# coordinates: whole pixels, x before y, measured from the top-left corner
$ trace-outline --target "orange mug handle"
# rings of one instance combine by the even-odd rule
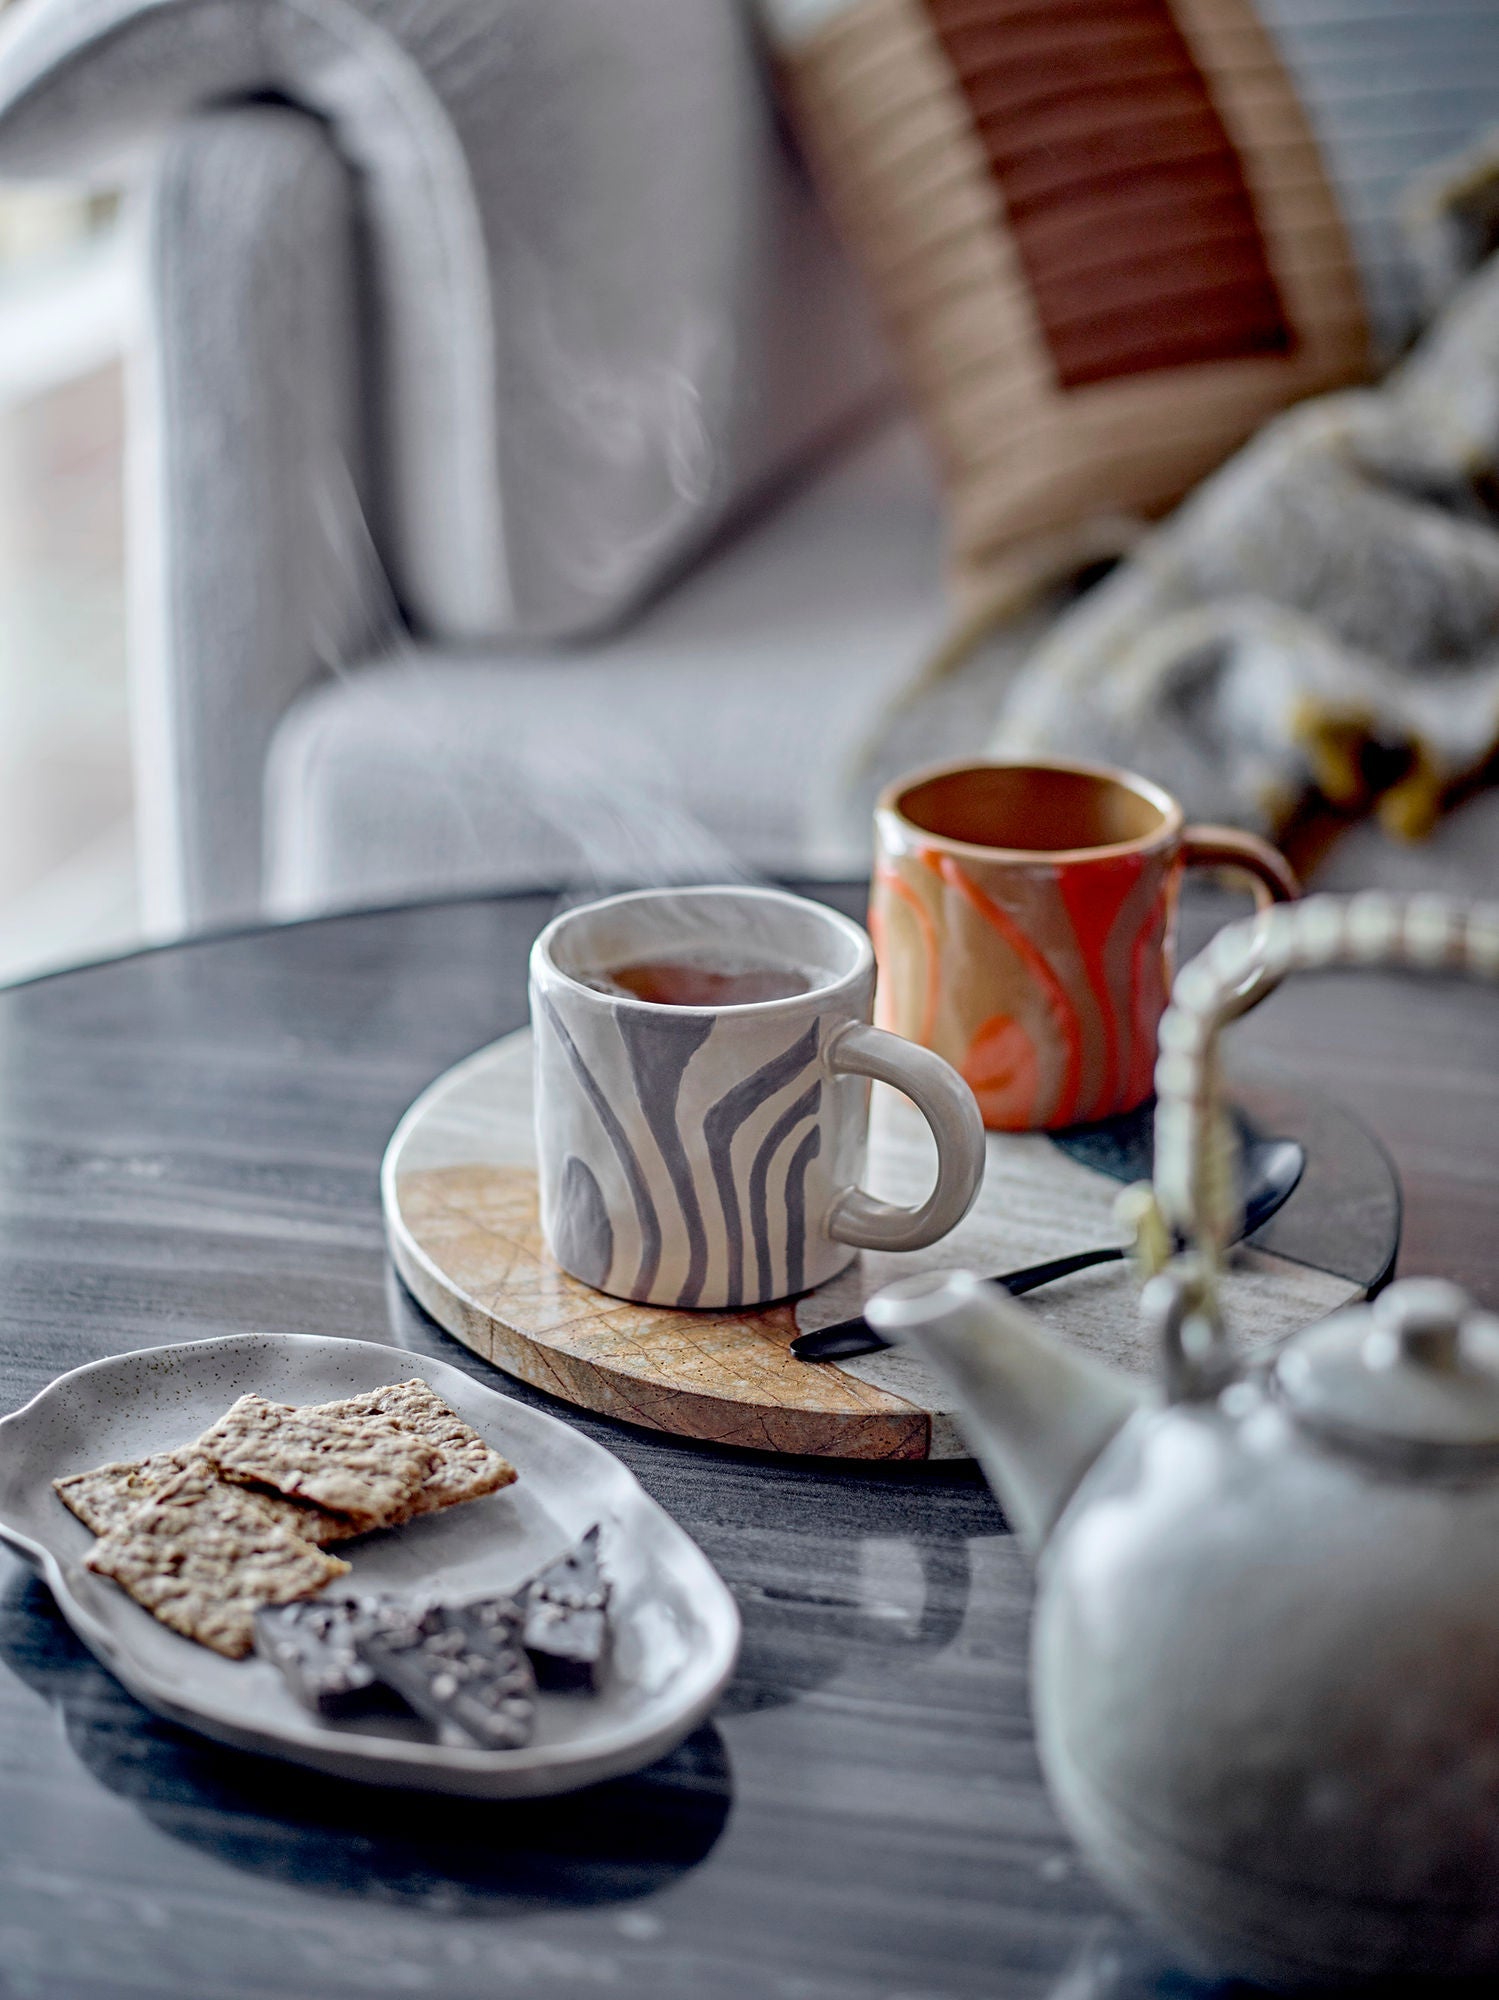
[[[1246,876],[1261,914],[1277,903],[1298,900],[1302,894],[1301,883],[1287,861],[1271,844],[1254,835],[1228,826],[1196,825],[1185,828],[1182,838],[1182,855],[1186,866],[1224,868]],[[1267,997],[1279,980],[1253,974],[1237,995],[1233,1014],[1242,1014]]]

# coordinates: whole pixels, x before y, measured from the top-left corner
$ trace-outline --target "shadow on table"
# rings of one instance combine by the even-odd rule
[[[740,1604],[744,1631],[736,1677],[718,1706],[727,1715],[787,1705],[835,1680],[938,1655],[956,1638],[968,1611],[971,1585],[970,1539],[1002,1533],[1004,1523],[978,1469],[964,1461],[899,1465],[761,1454],[670,1436],[585,1412],[484,1362],[440,1329],[387,1265],[386,1298],[390,1336],[403,1350],[435,1357],[597,1439],[621,1459],[701,1546]]]
[[[1066,1965],[1047,1992],[1046,2000],[1247,2000],[1268,1999],[1267,1990],[1236,1981],[1219,1981],[1198,1977],[1175,1966],[1165,1945],[1124,1918],[1111,1916],[1089,1923]]]
[[[730,1814],[732,1783],[725,1747],[711,1724],[645,1772],[560,1799],[497,1804],[357,1785],[213,1744],[154,1716],[134,1700],[71,1633],[43,1583],[24,1575],[0,1597],[0,1659],[62,1713],[69,1742],[89,1771],[163,1832],[238,1868],[316,1893],[492,1919],[551,1907],[623,1902],[652,1894],[699,1864],[713,1848]]]
[[[1493,1978],[1446,1983],[1411,1975],[1340,1987],[1270,1988],[1235,1979],[1216,1979],[1184,1970],[1172,1960],[1169,1946],[1123,1916],[1102,1918],[1089,1926],[1072,1957],[1046,1993],[1046,2000],[1297,2000],[1327,2000],[1334,1990],[1342,2000],[1431,2000],[1436,1993],[1444,2000],[1494,2000]]]
[[[955,1639],[963,1623],[971,1584],[970,1554],[965,1542],[911,1537],[799,1548],[803,1562],[794,1573],[729,1579],[744,1618],[744,1633],[738,1670],[719,1707],[724,1714],[758,1711],[791,1702],[836,1678],[858,1678],[862,1672],[887,1676],[893,1669],[941,1652]]]

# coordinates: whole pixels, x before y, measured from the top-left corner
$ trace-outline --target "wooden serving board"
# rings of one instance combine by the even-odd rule
[[[631,1304],[597,1293],[557,1269],[539,1232],[532,1124],[530,1032],[524,1029],[482,1050],[438,1079],[410,1108],[388,1147],[381,1182],[388,1243],[397,1271],[422,1306],[455,1338],[506,1371],[581,1408],[689,1438],[777,1453],[859,1459],[917,1460],[968,1456],[937,1379],[915,1354],[893,1350],[840,1364],[808,1365],[787,1353],[794,1334],[851,1316],[886,1282],[921,1269],[963,1266],[993,1274],[1118,1238],[1111,1211],[1120,1182],[1070,1156],[1044,1135],[989,1135],[986,1183],[970,1216],[943,1242],[919,1253],[863,1253],[839,1278],[794,1302],[746,1312],[691,1312]],[[1225,1288],[1234,1339],[1243,1347],[1273,1342],[1363,1293],[1367,1244],[1340,1258],[1336,1216],[1330,1231],[1311,1231],[1316,1263],[1245,1249]],[[1027,1301],[1053,1329],[1124,1368],[1146,1373],[1156,1359],[1138,1325],[1134,1270],[1113,1264],[1054,1285]],[[902,1097],[875,1087],[867,1184],[878,1196],[907,1203],[921,1199],[932,1177],[931,1141],[925,1124]],[[1377,1226],[1392,1260],[1399,1196],[1375,1143],[1345,1116],[1337,1126],[1343,1150],[1362,1142],[1361,1182],[1376,1189]],[[1313,1198],[1326,1174],[1315,1157],[1286,1213]],[[1276,1134],[1299,1137],[1282,1105]]]

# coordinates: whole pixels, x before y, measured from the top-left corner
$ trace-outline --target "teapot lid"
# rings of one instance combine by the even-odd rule
[[[1290,1341],[1275,1363],[1274,1377],[1281,1396],[1299,1418],[1348,1442],[1469,1451],[1499,1447],[1499,1319],[1479,1311],[1459,1287],[1439,1279],[1410,1279],[1391,1286],[1371,1305],[1338,1313]]]

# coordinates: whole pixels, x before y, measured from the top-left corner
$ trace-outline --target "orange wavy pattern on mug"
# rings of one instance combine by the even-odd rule
[[[1066,1052],[1063,1084],[1049,1123],[1064,1125],[1074,1121],[1081,1079],[1082,1057],[1082,1028],[1069,996],[1047,958],[1007,912],[963,872],[952,857],[923,849],[920,857],[967,900],[978,915],[1003,938],[1045,990],[1053,1006]]]
[[[959,1067],[974,1093],[987,1127],[1012,1130],[1028,1130],[1034,1119],[1040,1072],[1034,1042],[1019,1021],[1008,1015],[997,1015],[984,1022],[973,1037]]]
[[[920,1030],[915,1039],[927,1047],[931,1046],[940,996],[939,940],[931,914],[914,889],[887,862],[881,861],[876,867],[876,881],[901,901],[912,912],[921,934],[925,956],[925,995]],[[885,959],[882,937],[876,939],[877,958]]]
[[[883,976],[888,962],[883,914],[878,908],[876,899],[872,894],[866,916],[866,924],[875,952],[877,970],[874,1019],[875,1025],[889,1030],[893,1028],[893,1002],[890,989],[891,983]]]
[[[1092,1117],[1104,1116],[1112,1109],[1120,1091],[1119,1004],[1110,990],[1105,955],[1113,925],[1146,864],[1143,856],[1124,856],[1107,865],[1060,869],[1058,887],[1070,919],[1083,966],[1098,1008],[1104,1036],[1105,1066],[1101,1085],[1089,1110]],[[1129,997],[1129,1023],[1134,1028],[1134,991]]]
[[[1130,1017],[1133,1039],[1127,1084],[1128,1101],[1131,1105],[1141,1103],[1151,1093],[1156,1052],[1158,1019],[1153,1007],[1148,1021],[1142,1019],[1142,1007],[1144,1003],[1146,961],[1155,942],[1158,912],[1152,908],[1136,937],[1131,954],[1132,975],[1130,1001]]]

